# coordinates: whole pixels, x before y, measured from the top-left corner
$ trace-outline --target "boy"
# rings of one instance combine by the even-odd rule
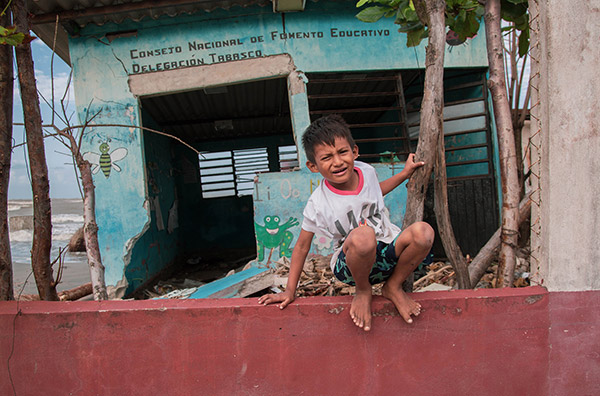
[[[308,127],[302,139],[307,158],[307,166],[312,172],[321,174],[324,180],[312,194],[303,212],[304,219],[298,240],[293,250],[289,276],[285,292],[260,296],[259,304],[279,303],[282,310],[295,299],[295,291],[314,233],[329,235],[334,241],[336,249],[331,261],[332,272],[341,281],[356,286],[356,293],[351,305],[350,315],[355,324],[366,331],[371,329],[371,314],[372,284],[386,281],[381,294],[393,302],[400,314],[407,323],[412,323],[411,315],[418,316],[422,307],[402,291],[402,283],[427,255],[433,243],[434,231],[427,223],[421,222],[413,224],[401,232],[391,221],[382,197],[411,176],[415,169],[424,165],[424,162],[414,162],[414,154],[409,155],[403,171],[379,183],[374,168],[367,164],[357,161],[358,151],[347,125],[340,116],[333,115],[318,119]]]

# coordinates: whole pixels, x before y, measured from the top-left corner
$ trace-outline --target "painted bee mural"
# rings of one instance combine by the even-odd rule
[[[110,147],[107,142],[102,142],[99,147],[100,154],[93,152],[87,152],[83,154],[83,159],[88,161],[92,166],[91,170],[94,175],[101,169],[106,178],[110,177],[111,168],[120,173],[121,169],[122,168],[115,163],[121,160],[127,156],[128,152],[126,148],[121,147],[116,149],[109,153]]]

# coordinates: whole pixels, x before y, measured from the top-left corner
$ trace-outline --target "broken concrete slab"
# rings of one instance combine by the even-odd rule
[[[274,277],[273,270],[266,268],[262,268],[252,267],[202,286],[198,288],[196,292],[189,296],[190,299],[211,298],[225,298],[244,297],[273,286]]]

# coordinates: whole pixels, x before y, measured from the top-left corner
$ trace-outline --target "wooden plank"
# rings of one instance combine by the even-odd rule
[[[272,270],[265,268],[260,268],[252,267],[227,277],[223,278],[217,280],[202,286],[188,298],[192,299],[209,298],[225,298],[244,297],[269,287],[273,285],[274,277]]]

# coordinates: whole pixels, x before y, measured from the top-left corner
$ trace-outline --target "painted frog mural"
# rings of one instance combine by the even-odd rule
[[[269,215],[264,218],[264,226],[255,222],[256,228],[256,232],[258,259],[259,262],[263,261],[265,248],[272,249],[279,247],[279,258],[284,257],[291,257],[291,243],[293,239],[293,234],[288,229],[299,224],[298,219],[290,217],[284,224],[279,224],[281,220],[279,216]]]

